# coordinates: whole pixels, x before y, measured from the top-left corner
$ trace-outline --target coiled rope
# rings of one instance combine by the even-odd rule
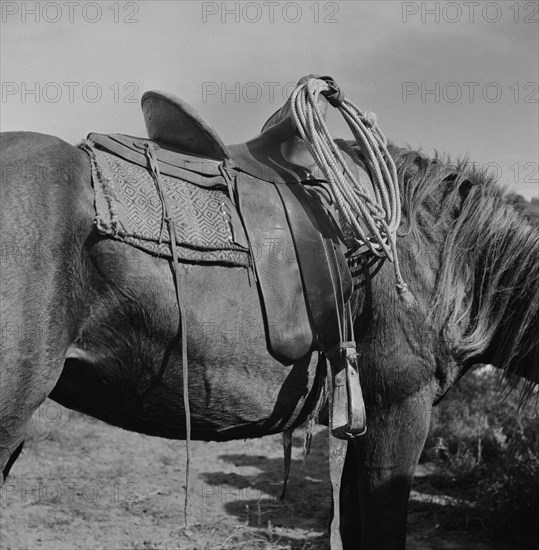
[[[397,292],[408,306],[414,304],[414,298],[402,276],[396,246],[396,238],[401,219],[401,204],[397,170],[387,148],[387,139],[378,127],[374,113],[364,113],[353,103],[344,97],[331,81],[315,78],[311,78],[296,88],[291,97],[290,104],[298,132],[329,184],[331,192],[341,219],[359,246],[366,245],[373,254],[384,257],[393,262]],[[328,95],[328,101],[339,110],[346,121],[369,167],[373,181],[374,199],[352,172],[330,134],[319,106],[319,94]],[[368,233],[362,228],[361,221],[367,229]]]

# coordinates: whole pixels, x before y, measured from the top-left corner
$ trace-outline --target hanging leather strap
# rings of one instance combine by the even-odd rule
[[[282,441],[284,453],[284,479],[283,488],[281,493],[280,500],[284,500],[286,493],[287,485],[289,477],[291,465],[292,439],[293,433],[293,429],[282,431]]]
[[[183,389],[183,398],[186,420],[186,484],[184,508],[184,520],[187,527],[188,525],[189,484],[190,478],[190,450],[191,428],[188,379],[187,338],[185,307],[184,301],[179,279],[179,262],[176,248],[177,244],[176,231],[174,221],[170,214],[170,210],[166,193],[166,189],[161,178],[158,163],[153,145],[149,142],[145,142],[145,152],[148,159],[149,167],[156,184],[162,204],[162,217],[161,230],[159,240],[160,245],[163,239],[165,224],[167,225],[170,238],[170,246],[172,258],[172,269],[179,315],[179,330],[181,330],[182,346],[182,367]]]
[[[340,532],[340,492],[342,476],[347,449],[349,442],[346,440],[335,438],[329,430],[329,455],[330,477],[332,491],[333,509],[333,513],[330,526],[330,546],[331,550],[343,550]]]

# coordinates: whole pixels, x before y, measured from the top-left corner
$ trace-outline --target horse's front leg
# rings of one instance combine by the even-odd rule
[[[388,408],[378,408],[370,411],[368,418],[368,430],[364,436],[354,440],[352,452],[356,455],[356,486],[359,492],[359,509],[361,528],[351,533],[352,522],[343,522],[349,527],[342,534],[344,549],[379,550],[403,550],[406,546],[406,532],[408,501],[415,470],[428,432],[433,396],[431,388],[425,389]],[[348,482],[352,481],[353,476],[348,475]]]

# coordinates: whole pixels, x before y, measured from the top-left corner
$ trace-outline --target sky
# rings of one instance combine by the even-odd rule
[[[0,42],[0,130],[30,130],[56,135],[74,144],[92,131],[146,136],[139,100],[146,90],[166,90],[191,103],[228,144],[244,141],[258,134],[265,120],[284,103],[299,78],[307,74],[331,75],[355,105],[375,113],[382,131],[396,144],[449,155],[454,159],[465,156],[472,162],[488,167],[492,174],[528,199],[538,195],[539,108],[538,103],[539,57],[538,3],[527,1],[341,1],[205,1],[171,0],[78,2],[74,1],[1,1]],[[352,137],[337,111],[329,113],[330,129],[335,137]]]

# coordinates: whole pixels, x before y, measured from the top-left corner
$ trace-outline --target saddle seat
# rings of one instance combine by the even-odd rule
[[[295,125],[288,102],[268,119],[259,135],[247,142],[226,146],[217,133],[189,104],[170,93],[159,91],[149,91],[143,94],[141,102],[148,135],[151,140],[170,150],[227,162],[233,167],[265,181],[276,183],[302,182],[308,179],[324,179],[304,142],[297,134]],[[327,101],[324,97],[319,104],[325,116],[327,109]],[[183,164],[183,159],[176,159]]]
[[[189,104],[170,93],[157,91],[144,92],[141,102],[148,136],[160,150],[157,155],[162,164],[164,173],[179,177],[189,175],[182,170],[195,171],[203,177],[194,175],[189,181],[207,187],[226,183],[220,178],[219,162],[260,180],[273,183],[325,183],[325,177],[316,164],[306,144],[298,135],[289,100],[266,121],[260,134],[244,143],[225,145],[215,130]],[[375,197],[371,177],[357,153],[343,140],[335,140],[348,167],[362,187]],[[327,114],[328,100],[321,94],[318,106],[325,118]],[[145,167],[146,160],[143,156],[138,156],[138,163]],[[354,252],[360,253],[369,249],[363,245]],[[366,233],[369,233],[362,220],[358,220]],[[314,75],[309,75],[300,79],[299,84]],[[332,216],[337,219],[337,213],[332,209]],[[140,144],[135,143],[135,147],[141,148]],[[331,195],[326,188],[326,195]],[[187,155],[198,157],[194,159]]]

